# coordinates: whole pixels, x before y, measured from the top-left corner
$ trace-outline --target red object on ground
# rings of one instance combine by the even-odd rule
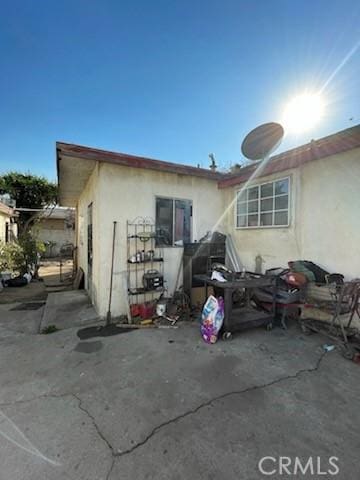
[[[135,317],[140,315],[140,305],[138,304],[134,304],[130,305],[130,312],[132,317]]]
[[[287,274],[286,273],[285,279],[288,284],[293,286],[296,287],[300,287],[306,284],[307,283],[307,279],[305,275],[299,272],[291,272]]]
[[[146,303],[139,304],[139,314],[142,318],[143,319],[147,319],[151,318],[154,314],[155,310],[154,305],[152,302],[144,302]]]

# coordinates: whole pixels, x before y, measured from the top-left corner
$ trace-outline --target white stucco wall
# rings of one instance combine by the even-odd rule
[[[62,245],[69,243],[75,244],[75,233],[73,229],[66,227],[64,219],[46,219],[39,222],[40,223],[36,226],[37,232],[37,237],[40,241],[45,242],[53,242],[54,244],[51,250],[48,246],[46,253],[46,256],[56,256],[60,254],[60,249]]]
[[[222,214],[222,201],[223,193],[218,189],[216,181],[200,178],[113,165],[102,162],[99,166],[97,211],[101,212],[99,216],[100,239],[97,262],[100,261],[99,272],[99,284],[102,290],[98,292],[97,305],[100,315],[105,316],[108,308],[108,297],[110,278],[113,222],[117,220],[117,231],[115,253],[115,260],[112,309],[113,315],[118,315],[126,313],[126,278],[127,256],[126,222],[138,216],[155,218],[155,196],[192,200],[193,206],[193,240],[198,240],[209,230],[211,230]],[[164,248],[164,276],[168,290],[172,293],[175,285],[177,273],[181,260],[183,249],[178,247]],[[221,224],[217,227],[221,231]]]
[[[242,189],[241,185],[231,188],[226,189],[226,204],[228,209],[228,213],[226,217],[227,223],[227,230],[231,233],[239,254],[241,260],[247,270],[255,271],[255,258],[260,254],[264,262],[263,269],[270,268],[281,265],[286,265],[288,260],[294,257],[301,258],[301,250],[299,230],[300,226],[296,220],[299,214],[298,207],[299,177],[295,170],[289,170],[278,174],[254,179],[246,185],[247,187],[268,181],[289,177],[290,181],[290,218],[289,227],[237,229],[235,227],[236,192]]]
[[[360,277],[360,214],[358,213],[360,205],[360,149],[332,156],[305,164],[300,168],[253,180],[252,185],[289,176],[291,180],[290,226],[286,228],[235,229],[234,204],[226,217],[228,229],[233,235],[240,257],[248,270],[255,270],[255,256],[261,255],[264,261],[263,270],[279,266],[286,267],[289,260],[304,259],[314,261],[329,271],[343,273],[348,278]],[[242,186],[227,189],[226,200],[227,206],[234,200],[236,191]]]
[[[155,196],[193,200],[193,240],[197,240],[216,226],[217,230],[232,234],[241,259],[248,270],[255,270],[255,256],[261,255],[264,261],[263,270],[279,266],[286,267],[289,260],[304,259],[314,261],[329,271],[343,273],[348,278],[360,277],[360,223],[358,211],[360,204],[360,149],[348,152],[308,163],[299,168],[254,180],[252,185],[289,176],[291,184],[290,199],[290,225],[286,228],[235,229],[234,204],[235,193],[241,186],[219,190],[215,181],[205,179],[102,163],[97,164],[78,201],[76,242],[78,246],[78,265],[83,268],[87,280],[87,206],[93,202],[93,273],[91,285],[86,280],[86,286],[100,315],[105,316],[107,311],[110,280],[112,237],[113,222],[117,221],[117,232],[115,252],[112,312],[114,316],[126,313],[126,269],[127,255],[126,222],[138,216],[155,218]],[[169,292],[172,293],[181,259],[182,248],[170,247],[164,249],[164,274]]]
[[[0,241],[5,242],[6,230],[6,223],[10,223],[10,219],[8,215],[0,211]]]
[[[83,269],[85,276],[85,286],[95,306],[99,304],[98,294],[102,290],[101,279],[99,275],[100,264],[101,264],[99,253],[100,247],[100,227],[99,220],[100,216],[99,203],[99,169],[97,163],[78,201],[76,219],[76,229],[77,265]],[[90,280],[88,274],[87,241],[87,218],[88,206],[93,203],[93,258],[92,279]]]
[[[351,278],[360,277],[360,148],[349,152],[309,163],[301,171],[301,231],[302,257],[315,261],[330,271],[337,271]]]

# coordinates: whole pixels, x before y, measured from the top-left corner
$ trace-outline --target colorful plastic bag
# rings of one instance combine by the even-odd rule
[[[224,302],[222,296],[217,299],[212,295],[208,297],[208,298],[203,308],[201,319],[201,326],[200,328],[202,337],[206,343],[214,343],[217,341],[218,335],[223,323],[224,315]]]

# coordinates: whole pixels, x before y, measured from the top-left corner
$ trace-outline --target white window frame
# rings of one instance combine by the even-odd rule
[[[288,180],[288,208],[286,209],[276,210],[279,211],[288,211],[288,221],[286,225],[267,225],[245,226],[237,226],[238,210],[238,197],[239,193],[243,191],[243,189],[238,189],[235,194],[234,222],[235,228],[237,230],[265,229],[282,228],[288,228],[291,223],[291,197],[292,187],[291,176],[287,176],[285,177],[277,178],[269,180],[246,187],[245,190],[246,191],[257,186],[259,190],[258,203],[258,218],[260,221],[260,213],[269,213],[271,212],[261,212],[260,208],[261,204],[261,200],[264,200],[270,198],[275,198],[275,195],[269,197],[265,197],[261,198],[260,194],[260,190],[261,186],[271,183],[275,183],[281,181]],[[274,207],[271,211],[273,218],[274,222],[274,216],[275,210]],[[250,213],[246,212],[246,219]],[[284,196],[287,194],[282,194],[280,196]]]
[[[171,245],[161,245],[160,248],[183,248],[183,246],[177,245],[174,244],[174,240],[175,218],[175,200],[191,202],[190,203],[191,208],[190,225],[190,242],[192,242],[193,236],[193,203],[192,199],[188,199],[184,198],[170,196],[156,195],[155,198],[155,216],[154,214],[155,222],[155,230],[156,228],[156,203],[157,199],[163,199],[172,200],[173,204],[173,214],[172,218],[173,236],[173,244]]]

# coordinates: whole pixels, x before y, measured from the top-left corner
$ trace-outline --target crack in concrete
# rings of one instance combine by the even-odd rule
[[[107,446],[110,451],[111,455],[111,461],[110,466],[105,478],[107,480],[109,479],[114,466],[116,453],[113,446],[112,445],[102,432],[99,427],[94,416],[83,406],[83,403],[81,399],[78,395],[72,393],[71,395],[78,401],[78,408],[86,414],[91,421],[98,435]]]
[[[42,395],[26,400],[21,400],[5,403],[1,403],[0,406],[8,406],[15,405],[19,403],[25,403],[42,398],[59,398],[71,396],[77,400],[79,409],[86,414],[91,421],[99,437],[105,443],[111,454],[111,463],[105,478],[109,480],[115,463],[116,459],[130,454],[147,443],[161,430],[169,425],[173,424],[187,417],[195,414],[204,408],[209,406],[216,402],[232,396],[245,394],[250,392],[267,388],[285,381],[298,378],[302,374],[315,372],[319,370],[321,363],[327,352],[323,352],[317,361],[315,366],[311,368],[298,370],[295,374],[279,378],[267,383],[253,386],[240,390],[236,390],[219,395],[203,402],[196,407],[185,412],[169,420],[165,421],[153,428],[145,438],[131,447],[120,452],[115,450],[112,445],[102,432],[99,427],[94,416],[84,407],[82,399],[76,394],[72,393],[54,394],[50,393]]]
[[[0,407],[5,406],[11,406],[24,403],[28,403],[32,401],[44,398],[55,398],[72,397],[77,401],[78,407],[89,418],[97,433],[97,434],[106,445],[110,451],[111,457],[111,461],[109,469],[104,480],[108,480],[113,469],[116,455],[113,447],[101,431],[96,421],[94,416],[83,406],[83,402],[79,396],[71,392],[69,393],[58,394],[50,393],[45,394],[25,400],[21,400],[10,402],[0,404]]]
[[[302,374],[316,372],[319,368],[323,359],[327,352],[323,352],[316,363],[315,367],[299,370],[294,374],[279,378],[265,384],[257,385],[240,390],[236,390],[219,395],[208,400],[202,403],[195,408],[187,411],[182,414],[160,424],[152,429],[151,431],[144,439],[128,449],[114,454],[117,457],[122,457],[130,454],[145,444],[162,429],[187,417],[196,414],[202,409],[218,401],[235,395],[239,395],[258,390],[270,387],[274,385],[290,379],[295,379]]]
[[[0,407],[7,406],[11,406],[19,404],[26,403],[43,398],[60,398],[68,396],[73,396],[73,394],[71,393],[64,393],[60,394],[50,393],[46,393],[44,394],[43,394],[26,399],[11,401],[13,402],[6,402],[0,403]]]
[[[106,480],[109,480],[113,469],[115,464],[115,457],[113,454],[112,459],[112,461],[110,467],[106,476]]]
[[[79,409],[83,411],[91,420],[100,438],[105,442],[107,446],[114,455],[115,453],[114,448],[101,431],[96,421],[94,416],[83,406],[83,403],[81,399],[78,395],[72,393],[72,396],[77,399]]]

